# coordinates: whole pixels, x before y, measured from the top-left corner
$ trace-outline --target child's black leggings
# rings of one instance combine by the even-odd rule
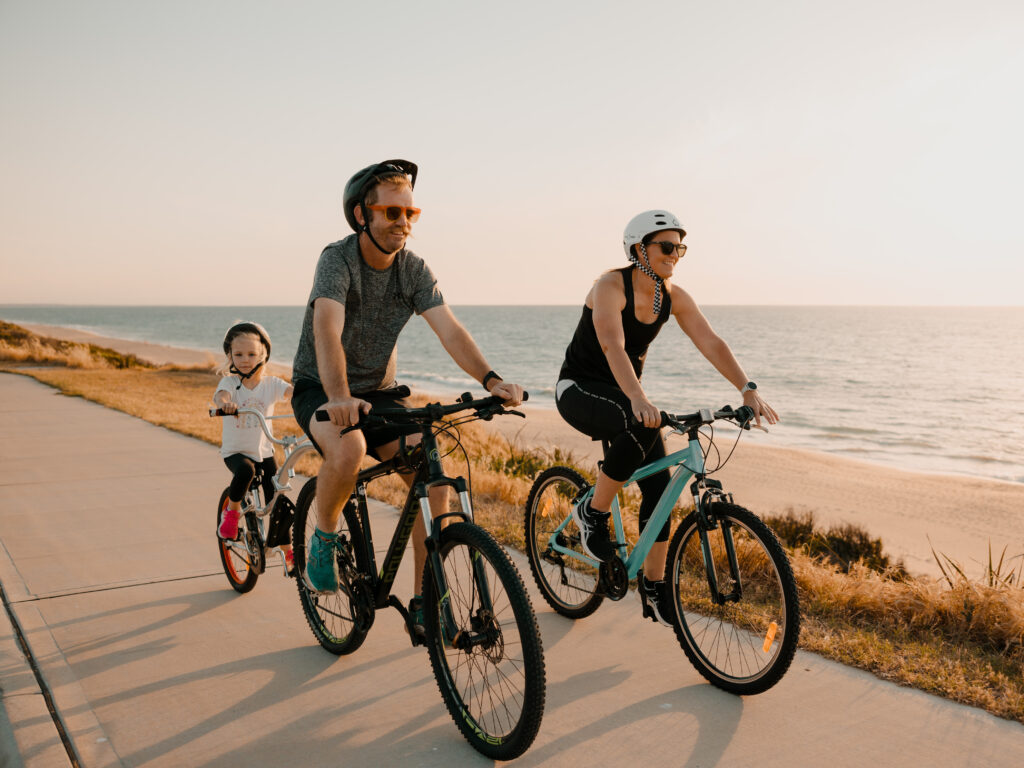
[[[256,473],[257,465],[262,469],[262,486],[264,493],[264,502],[269,501],[275,491],[272,480],[277,471],[276,459],[272,456],[267,458],[258,463],[243,454],[233,454],[224,458],[224,462],[234,475],[229,487],[229,499],[233,502],[241,502]]]

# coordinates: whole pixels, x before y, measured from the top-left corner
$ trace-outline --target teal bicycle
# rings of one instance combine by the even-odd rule
[[[706,408],[688,415],[663,414],[662,425],[687,436],[687,447],[638,469],[627,482],[627,486],[665,469],[673,470],[667,486],[631,553],[625,539],[618,498],[611,508],[617,557],[602,563],[585,553],[570,510],[591,497],[594,489],[578,471],[561,465],[543,471],[532,485],[525,511],[526,547],[531,568],[541,594],[557,613],[576,620],[594,613],[605,599],[620,600],[628,593],[629,583],[640,574],[643,562],[691,478],[689,490],[694,505],[673,534],[666,557],[666,575],[674,596],[671,620],[681,647],[700,674],[715,686],[736,694],[759,694],[776,684],[790,667],[798,642],[800,614],[796,583],[786,553],[769,527],[750,511],[735,504],[717,480],[709,478],[705,462],[710,451],[715,448],[713,427],[706,448],[700,442],[701,429],[719,420],[729,420],[748,430],[754,413],[746,406],[734,410],[728,406],[716,412]]]

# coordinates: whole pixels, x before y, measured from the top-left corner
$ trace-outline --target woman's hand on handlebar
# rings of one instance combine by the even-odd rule
[[[761,422],[762,416],[767,423],[773,425],[779,422],[779,417],[777,413],[760,395],[757,390],[748,390],[743,396],[743,403],[754,411],[755,427],[763,429]]]
[[[371,406],[370,402],[354,397],[348,397],[329,401],[318,409],[327,412],[330,422],[339,427],[349,427],[358,423],[362,414],[369,413]]]
[[[520,405],[523,401],[524,390],[522,386],[509,382],[499,381],[489,390],[489,394],[502,398],[504,401],[504,405],[514,407]]]
[[[661,426],[662,422],[661,412],[651,403],[642,392],[640,395],[630,398],[631,407],[634,418],[648,428],[656,428]]]

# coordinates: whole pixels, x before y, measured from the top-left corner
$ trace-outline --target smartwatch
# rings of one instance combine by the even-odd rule
[[[740,391],[741,391],[741,395],[744,394],[748,391],[753,391],[757,389],[757,384],[749,380],[743,387]]]

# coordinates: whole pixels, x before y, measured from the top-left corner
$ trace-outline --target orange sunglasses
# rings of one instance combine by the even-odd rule
[[[395,222],[404,214],[408,222],[413,223],[417,221],[421,213],[421,209],[414,207],[407,207],[395,205],[378,205],[366,205],[367,209],[383,212],[385,219],[389,222]]]

